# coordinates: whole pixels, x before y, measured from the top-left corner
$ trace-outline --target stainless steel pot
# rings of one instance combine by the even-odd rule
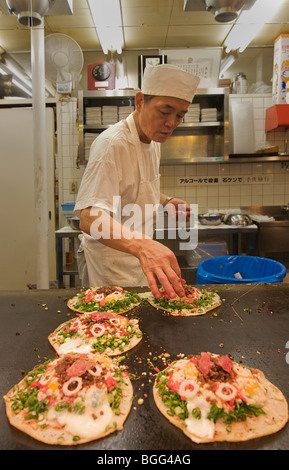
[[[289,218],[289,204],[288,202],[287,206],[282,206],[281,209],[282,214],[285,218]]]
[[[222,222],[222,216],[219,214],[202,214],[197,217],[202,225],[220,225]]]
[[[247,226],[252,224],[252,220],[250,216],[249,215],[237,214],[228,214],[224,216],[223,217],[223,223],[233,226]]]
[[[69,225],[70,225],[72,229],[77,230],[79,230],[79,222],[80,222],[79,218],[75,217],[69,217],[68,219]]]

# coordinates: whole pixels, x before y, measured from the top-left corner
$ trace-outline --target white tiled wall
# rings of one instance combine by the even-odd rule
[[[289,203],[289,164],[285,164],[280,162],[275,162],[265,163],[261,162],[259,163],[221,163],[193,164],[169,166],[161,166],[161,191],[168,195],[178,197],[185,200],[190,204],[198,204],[199,208],[199,212],[205,212],[209,209],[226,209],[238,208],[241,206],[281,205]],[[180,178],[186,177],[187,181],[191,179],[197,180],[201,179],[202,183],[180,185]],[[221,182],[218,184],[203,181],[217,178]],[[247,182],[248,178],[251,181],[254,174],[261,182]],[[230,182],[224,184],[223,179]]]
[[[77,102],[76,98],[67,98],[59,101],[57,108],[57,130],[58,134],[57,165],[57,169],[59,185],[58,191],[60,208],[60,226],[67,222],[61,211],[61,203],[68,202],[75,202],[77,194],[70,194],[70,181],[76,181],[79,186],[84,170],[83,166],[79,166],[77,161],[78,153],[78,138],[77,115]]]

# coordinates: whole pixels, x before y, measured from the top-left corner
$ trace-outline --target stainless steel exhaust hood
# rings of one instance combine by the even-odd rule
[[[235,21],[238,17],[242,9],[250,9],[256,1],[254,0],[184,0],[184,11],[199,11],[206,10],[214,14],[215,19],[217,22],[224,23]]]
[[[13,14],[18,17],[20,23],[26,26],[29,26],[29,22],[33,23],[34,27],[38,21],[39,23],[41,16],[62,15],[73,15],[73,0],[4,0],[0,0],[0,8],[1,12],[5,15],[9,15]],[[29,14],[25,14],[26,11]]]
[[[51,4],[54,3],[54,0],[6,0],[7,5],[10,13],[16,15],[19,23],[25,26],[38,26],[41,24],[42,18],[47,12]]]

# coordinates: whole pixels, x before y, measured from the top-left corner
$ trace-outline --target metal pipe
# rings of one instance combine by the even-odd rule
[[[34,147],[34,170],[35,192],[35,222],[36,228],[37,286],[38,289],[49,289],[49,283],[48,226],[47,178],[47,162],[46,139],[46,114],[45,91],[45,65],[44,26],[42,21],[41,25],[35,27],[31,27],[31,56],[32,78],[33,131]]]

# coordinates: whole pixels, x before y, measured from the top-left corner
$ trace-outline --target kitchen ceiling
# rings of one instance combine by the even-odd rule
[[[124,50],[135,49],[167,48],[178,47],[221,47],[233,23],[225,24],[216,22],[212,13],[205,11],[184,11],[184,0],[120,0],[123,21],[124,41]],[[64,33],[75,39],[84,51],[100,49],[100,44],[92,20],[87,0],[73,0],[73,15],[45,16],[44,22],[46,34],[55,33]],[[4,14],[0,9],[0,45],[6,52],[26,51],[30,50],[30,36],[29,29],[19,24],[15,15]],[[251,46],[264,46],[273,45],[274,41],[279,34],[289,32],[289,0],[285,0],[284,5],[269,23],[265,25],[260,33],[251,44]],[[0,0],[0,8],[7,10],[6,0]]]
[[[218,47],[223,46],[226,37],[234,23],[217,23],[212,13],[204,10],[194,11],[184,11],[184,0],[120,0],[123,23],[124,41],[123,50],[170,48],[205,47]],[[58,33],[66,34],[76,40],[84,52],[100,50],[101,48],[96,31],[93,24],[87,0],[73,0],[73,15],[53,15],[44,17],[45,34]],[[30,32],[28,28],[19,24],[16,16],[7,14],[6,0],[0,0],[0,52],[14,53],[30,50]],[[285,0],[283,6],[269,23],[265,24],[260,32],[250,45],[249,50],[243,53],[243,57],[247,56],[249,60],[255,57],[254,50],[261,48],[273,48],[274,40],[282,33],[289,33],[289,0]],[[193,0],[199,5],[203,0]]]

